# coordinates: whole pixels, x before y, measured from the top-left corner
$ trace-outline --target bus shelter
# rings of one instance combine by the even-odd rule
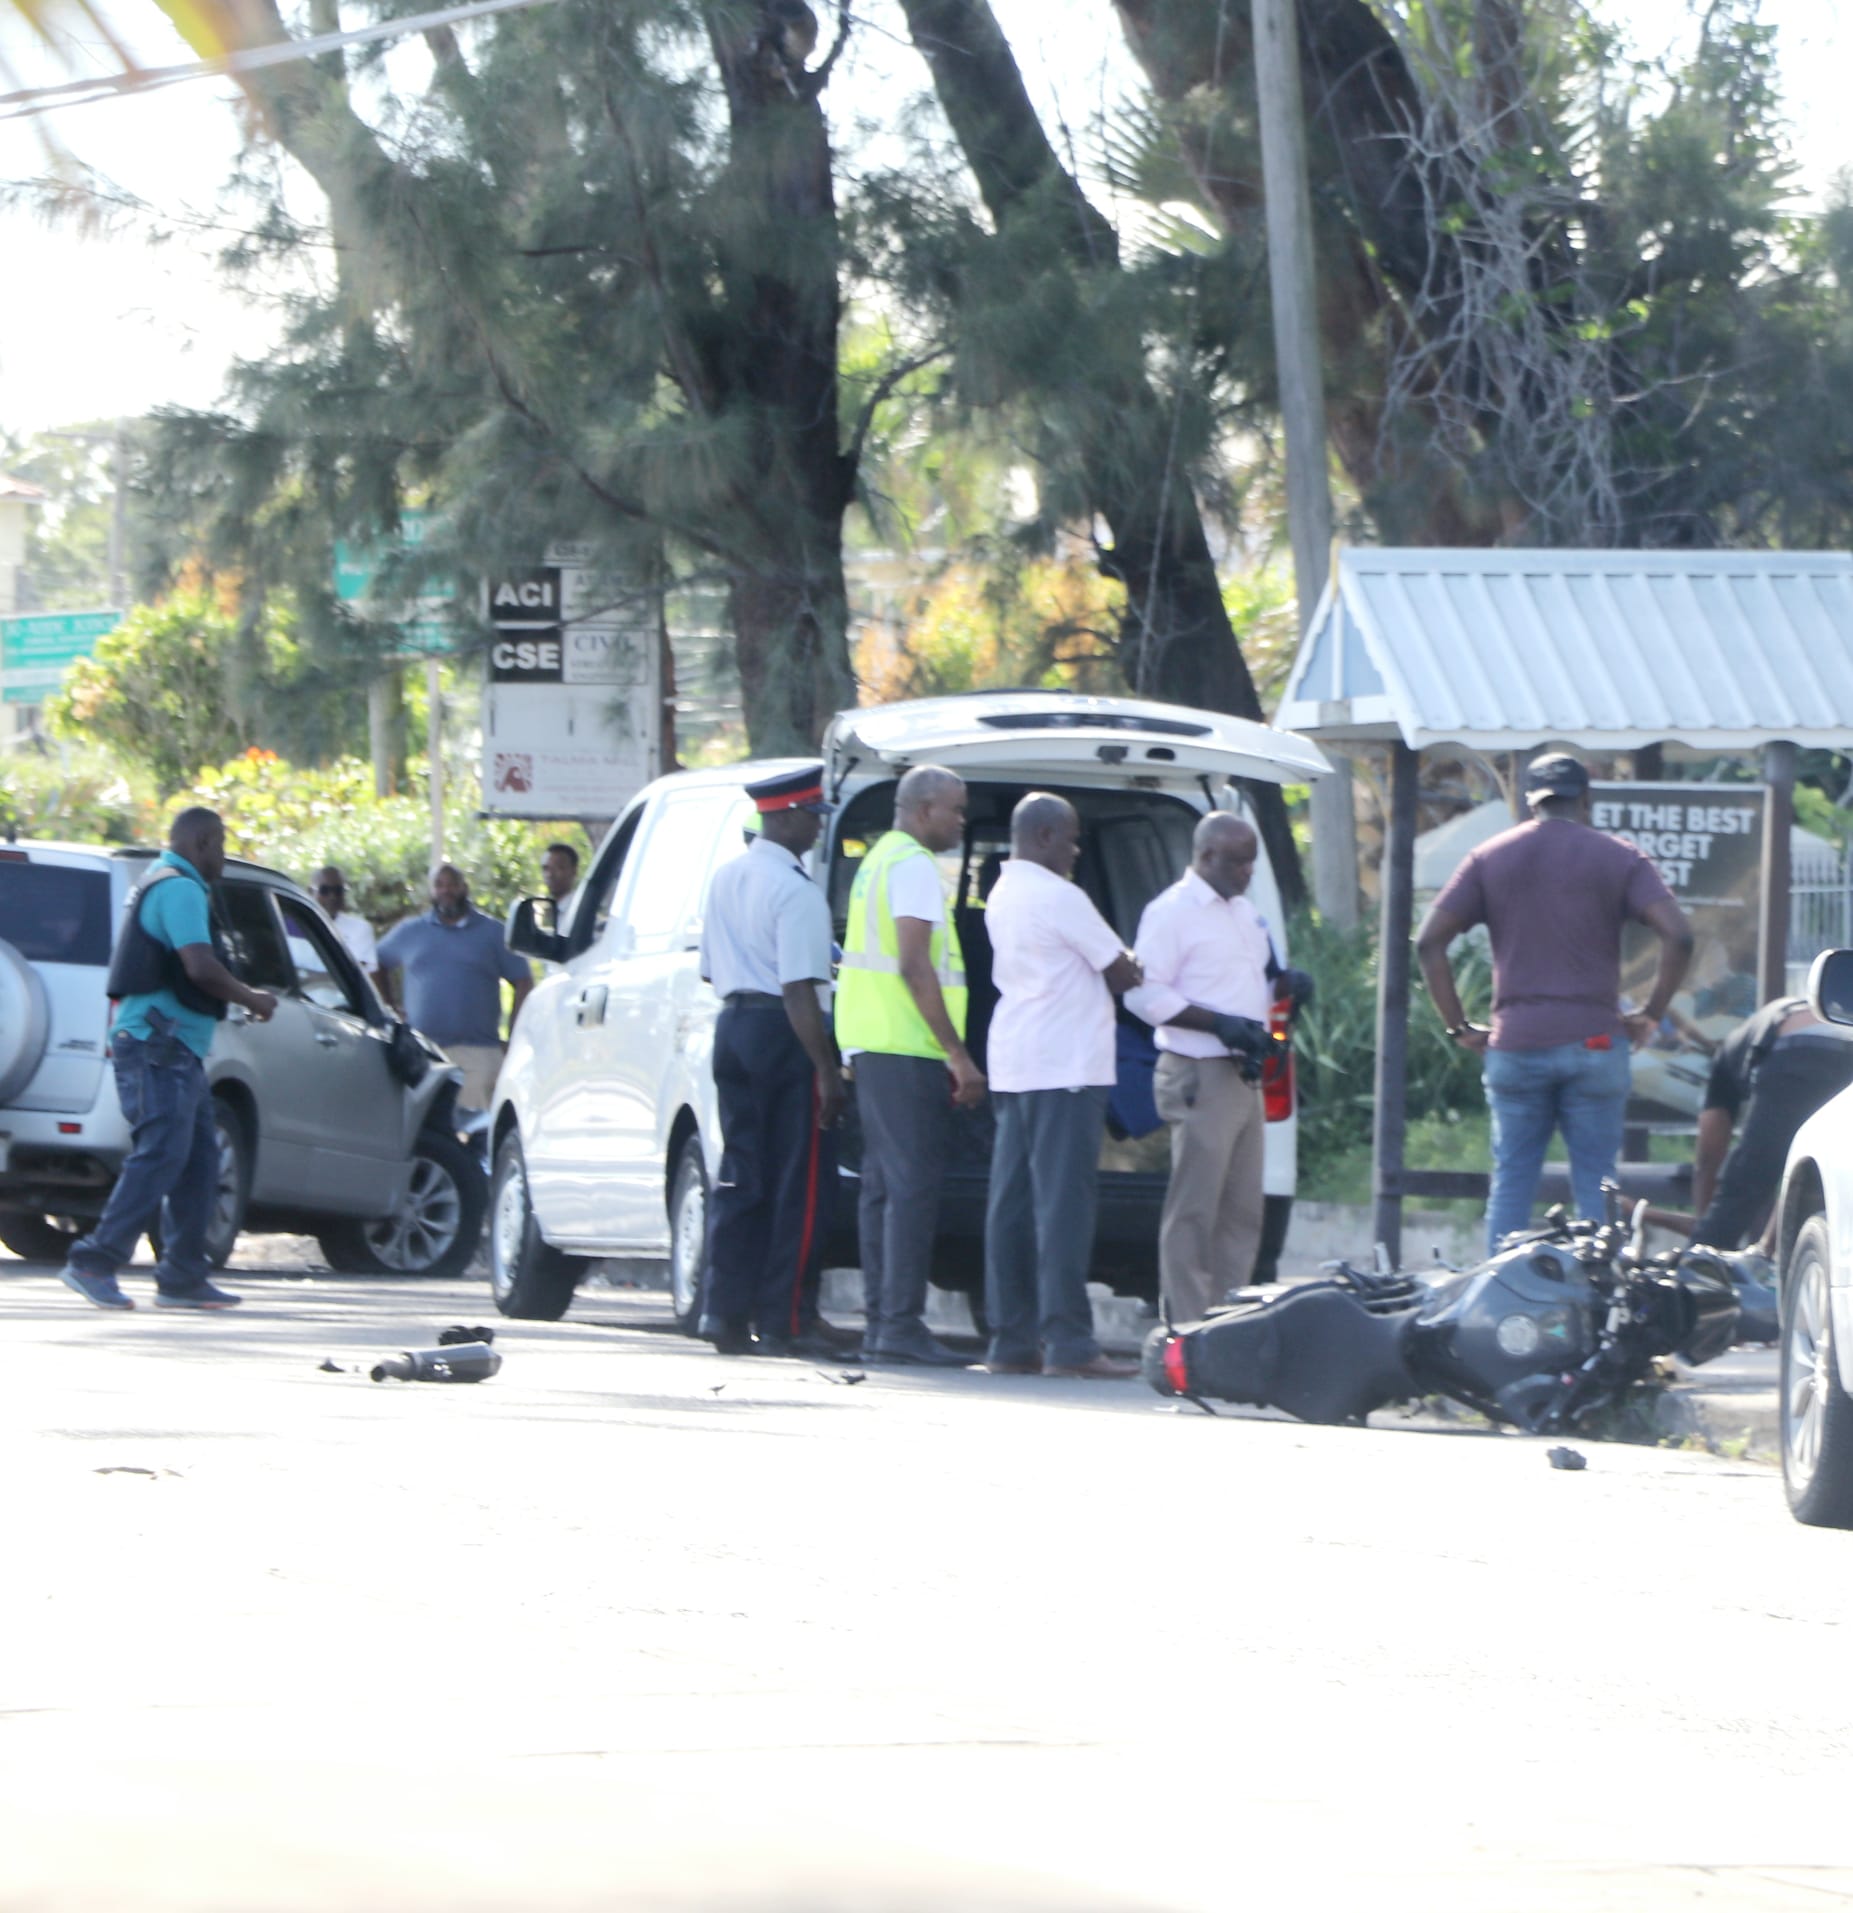
[[[1754,980],[1744,979],[1750,1006],[1784,992],[1795,759],[1801,748],[1853,753],[1853,553],[1385,549],[1340,547],[1326,591],[1300,644],[1275,722],[1346,753],[1381,752],[1387,761],[1374,1095],[1373,1209],[1375,1237],[1399,1260],[1405,1198],[1486,1198],[1484,1172],[1410,1170],[1405,1163],[1407,1050],[1412,974],[1413,865],[1421,752],[1440,745],[1507,763],[1506,788],[1515,793],[1524,762],[1546,747],[1619,760],[1637,777],[1654,777],[1669,746],[1690,755],[1751,757],[1763,773],[1753,858],[1758,887]],[[1686,1182],[1689,1167],[1629,1161],[1620,1171],[1625,1192],[1667,1202]],[[1681,823],[1646,811],[1646,823]]]

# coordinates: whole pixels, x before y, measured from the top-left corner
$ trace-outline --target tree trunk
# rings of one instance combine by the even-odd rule
[[[786,9],[762,3],[710,13],[709,31],[730,111],[729,212],[722,263],[730,325],[722,357],[722,405],[742,411],[752,447],[748,531],[728,565],[728,590],[749,738],[756,755],[815,751],[831,714],[855,701],[847,641],[847,594],[842,562],[842,520],[852,495],[853,471],[842,450],[838,410],[839,242],[831,146],[818,95],[828,72],[809,73],[786,37]]]
[[[1150,381],[1136,340],[1126,340],[1118,360],[1084,395],[1068,389],[1052,395],[1071,416],[1081,406],[1074,453],[1086,493],[1114,539],[1099,556],[1100,569],[1123,584],[1128,595],[1120,648],[1122,670],[1134,691],[1260,720],[1264,713],[1228,616],[1194,489],[1177,460],[1169,406]],[[1080,278],[1120,270],[1116,235],[1055,154],[988,0],[902,0],[911,38],[931,71],[936,93],[999,231],[1015,219],[1053,221],[1070,269]],[[1305,885],[1280,790],[1262,785],[1256,793],[1260,823],[1285,903],[1303,901]]]

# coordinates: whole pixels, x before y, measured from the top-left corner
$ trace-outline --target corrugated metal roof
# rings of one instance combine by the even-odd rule
[[[1317,737],[1364,739],[1400,736],[1413,747],[1446,742],[1501,751],[1558,741],[1594,750],[1626,750],[1664,741],[1738,751],[1774,740],[1853,750],[1853,554],[1829,553],[1339,549],[1327,591],[1299,649],[1275,723]]]

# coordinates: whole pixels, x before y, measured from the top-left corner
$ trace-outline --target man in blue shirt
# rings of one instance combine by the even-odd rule
[[[440,1045],[465,1076],[458,1098],[460,1107],[477,1111],[489,1108],[503,1055],[500,1027],[500,981],[512,984],[515,1016],[534,985],[528,962],[507,950],[501,924],[470,905],[467,878],[448,862],[433,870],[430,891],[432,910],[398,924],[378,945],[379,965],[411,1025]]]
[[[131,896],[110,969],[110,994],[118,1001],[110,1051],[120,1104],[134,1141],[96,1229],[73,1246],[60,1279],[97,1308],[128,1310],[136,1305],[120,1288],[116,1273],[131,1257],[136,1240],[166,1207],[161,1252],[155,1271],[155,1307],[218,1311],[242,1300],[210,1282],[204,1240],[219,1182],[219,1149],[204,1062],[227,1004],[239,1004],[255,1021],[269,1021],[278,1003],[271,992],[248,988],[227,969],[212,923],[209,886],[222,875],[225,859],[224,826],[216,812],[196,807],[181,811],[170,828],[169,846]]]

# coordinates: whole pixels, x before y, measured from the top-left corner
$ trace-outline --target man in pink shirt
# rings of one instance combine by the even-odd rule
[[[1155,1028],[1159,1057],[1153,1085],[1158,1112],[1171,1126],[1172,1174],[1160,1222],[1161,1291],[1173,1323],[1193,1322],[1252,1274],[1264,1213],[1263,1165],[1265,1122],[1258,1070],[1267,1045],[1275,957],[1266,925],[1246,896],[1259,848],[1255,832],[1245,821],[1221,812],[1205,815],[1196,829],[1191,870],[1145,908],[1135,944],[1146,982],[1127,997],[1128,1006]]]
[[[1116,1074],[1113,995],[1138,984],[1138,963],[1071,877],[1079,852],[1080,819],[1071,804],[1053,794],[1033,793],[1020,801],[1012,815],[1012,852],[986,904],[985,919],[999,1000],[989,1029],[987,1067],[996,1124],[986,1228],[986,1295],[991,1324],[988,1372],[1099,1378],[1130,1378],[1138,1366],[1109,1358],[1098,1348],[1086,1286],[1094,1238],[1098,1162],[1108,1099]]]

